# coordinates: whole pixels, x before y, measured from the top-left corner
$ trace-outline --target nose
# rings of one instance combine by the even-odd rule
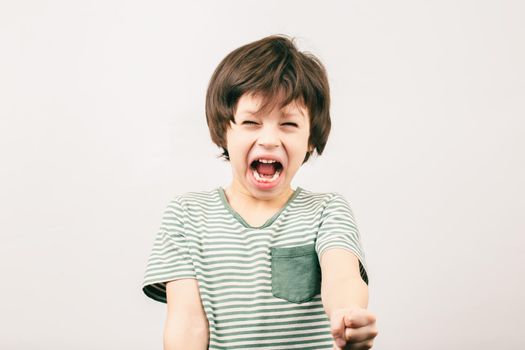
[[[267,126],[262,128],[257,141],[258,145],[262,147],[269,148],[275,148],[280,146],[280,141],[278,132],[272,127],[271,126]]]

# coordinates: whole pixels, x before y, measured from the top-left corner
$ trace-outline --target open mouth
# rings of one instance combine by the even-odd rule
[[[263,183],[270,183],[278,179],[283,169],[283,167],[281,163],[275,160],[258,159],[253,161],[250,165],[250,167],[256,180]]]

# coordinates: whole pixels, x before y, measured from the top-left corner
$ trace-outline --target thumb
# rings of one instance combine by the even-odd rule
[[[332,337],[334,338],[335,344],[337,347],[341,348],[345,346],[346,345],[345,334],[345,327],[343,315],[338,315],[334,313],[331,318],[330,322],[331,330]]]

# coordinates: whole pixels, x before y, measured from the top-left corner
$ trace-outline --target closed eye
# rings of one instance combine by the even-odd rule
[[[259,125],[259,123],[255,121],[247,120],[246,120],[241,123],[243,125]],[[283,126],[298,127],[298,123],[288,122],[282,124]]]

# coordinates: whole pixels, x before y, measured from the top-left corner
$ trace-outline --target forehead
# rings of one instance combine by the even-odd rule
[[[264,113],[265,111],[260,109],[263,105],[264,100],[262,96],[258,95],[250,94],[243,94],[238,101],[236,110],[236,114],[240,113],[249,114],[255,115],[259,113]],[[308,111],[306,107],[296,100],[280,109],[281,116],[285,116],[308,117]],[[269,104],[267,109],[269,113],[275,112],[279,107],[280,101],[276,101]]]

